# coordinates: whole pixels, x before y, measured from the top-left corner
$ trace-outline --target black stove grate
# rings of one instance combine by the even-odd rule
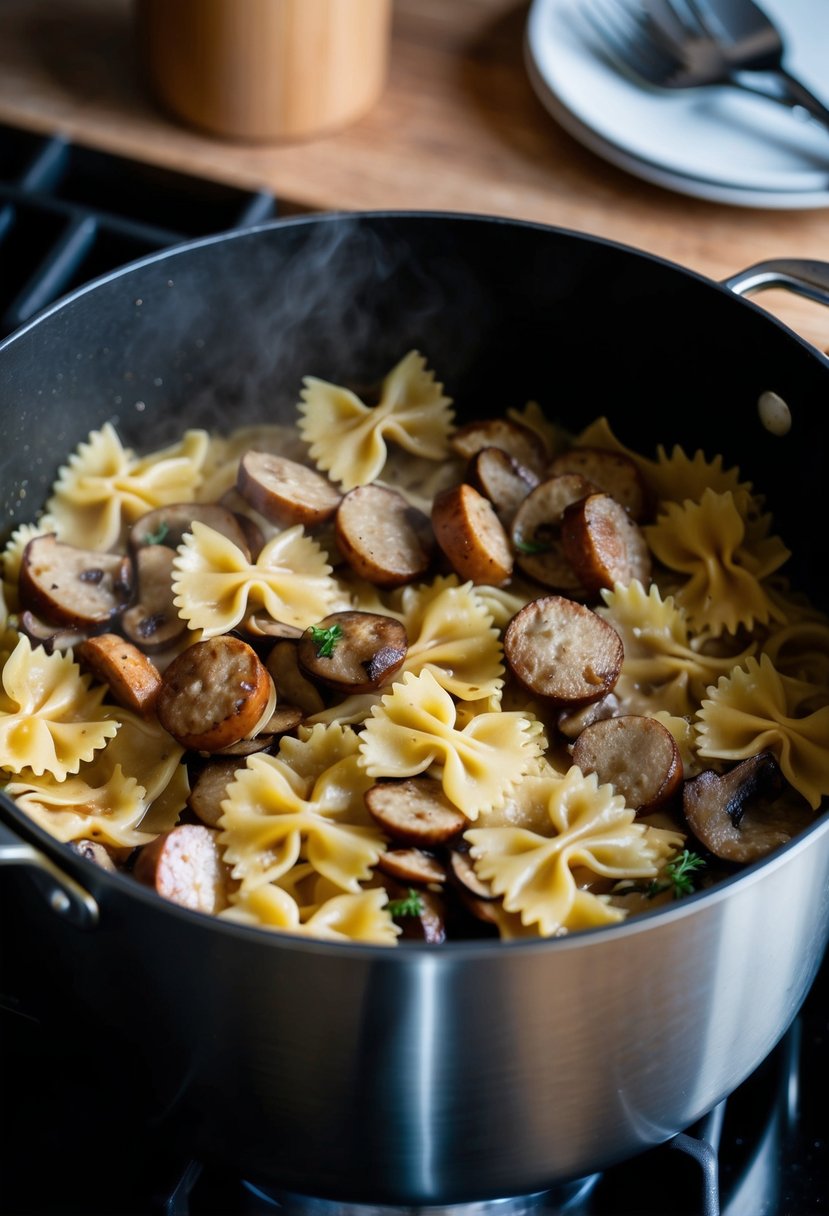
[[[276,198],[267,190],[251,191],[135,161],[78,144],[58,135],[48,136],[0,124],[0,337],[6,336],[57,299],[85,283],[138,258],[186,240],[259,223],[276,215]]]

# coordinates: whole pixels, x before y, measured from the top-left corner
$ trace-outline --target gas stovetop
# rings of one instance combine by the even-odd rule
[[[58,1036],[19,995],[25,989],[25,942],[7,929],[15,922],[0,885],[0,926],[5,926],[0,984],[0,1216],[288,1216],[377,1216],[403,1209],[356,1208],[339,1202],[286,1195],[173,1148],[163,1128],[140,1121],[131,1102],[133,1061],[109,1051],[98,1028],[79,1024]],[[539,1195],[503,1198],[427,1211],[447,1216],[786,1216],[818,1216],[829,1211],[825,1077],[829,1063],[829,968],[826,964],[792,1029],[754,1075],[697,1125],[662,1146],[597,1175]],[[0,126],[0,337],[5,336],[67,292],[130,261],[185,240],[258,223],[278,214],[277,201],[266,191],[246,191],[116,157],[55,137]]]

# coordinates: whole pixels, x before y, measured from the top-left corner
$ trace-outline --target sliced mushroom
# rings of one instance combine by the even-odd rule
[[[378,866],[383,872],[403,883],[420,885],[437,884],[441,885],[447,881],[447,868],[432,854],[422,849],[414,847],[401,847],[386,850],[379,859]]]
[[[462,578],[477,584],[501,586],[510,578],[513,568],[513,557],[507,534],[491,502],[468,483],[462,483],[440,493],[435,497],[432,507],[432,524],[437,542],[455,572]]]
[[[561,537],[562,520],[566,509],[572,504],[594,491],[596,487],[579,474],[571,473],[545,479],[525,498],[513,517],[511,528],[511,537],[516,563],[523,573],[545,586],[578,598],[585,598],[586,592],[579,577],[564,552]]]
[[[306,631],[297,646],[298,661],[304,671],[327,686],[344,693],[371,692],[389,680],[399,670],[407,654],[408,642],[405,626],[394,617],[373,613],[349,610],[331,614]]]
[[[554,476],[566,473],[577,473],[593,483],[600,490],[607,492],[622,505],[633,519],[640,523],[648,516],[650,508],[650,495],[647,485],[634,460],[623,453],[593,446],[572,447],[557,456],[549,465],[548,476]]]
[[[82,857],[109,872],[117,872],[118,866],[106,846],[99,841],[84,839],[71,842],[72,849]]]
[[[270,675],[250,645],[231,635],[223,635],[195,643],[176,657],[165,671],[156,704],[157,715],[162,725],[183,747],[206,752],[215,752],[251,735],[263,717],[273,693],[273,685]]]
[[[178,614],[172,589],[174,550],[165,545],[144,545],[136,551],[135,561],[138,601],[123,613],[120,624],[126,635],[134,644],[151,653],[163,650],[183,637],[187,629],[186,622]]]
[[[644,534],[622,505],[606,493],[598,491],[568,506],[564,513],[561,526],[561,539],[564,554],[582,584],[591,596],[605,588],[612,589],[617,583],[627,585],[637,579],[646,589],[651,580],[651,558]]]
[[[450,440],[450,445],[456,454],[469,461],[483,448],[496,447],[505,451],[521,465],[540,476],[547,459],[547,454],[538,434],[530,428],[514,420],[503,418],[494,418],[473,421],[457,429]]]
[[[284,701],[299,708],[307,716],[319,713],[325,708],[325,702],[318,687],[305,676],[299,666],[297,645],[291,641],[279,641],[269,651],[266,661],[266,667],[276,686],[279,702]]]
[[[568,739],[575,740],[585,728],[595,722],[619,715],[621,710],[621,703],[615,694],[611,692],[599,701],[575,708],[566,708],[561,710],[556,720],[557,729]]]
[[[221,803],[227,798],[227,787],[234,779],[240,765],[239,759],[214,759],[205,764],[193,782],[187,803],[190,808],[202,823],[212,828],[218,827],[222,812]]]
[[[41,645],[48,654],[57,651],[63,651],[79,646],[89,635],[88,631],[50,624],[42,620],[29,610],[24,610],[19,617],[20,632],[27,636],[33,645]]]
[[[364,796],[365,803],[371,815],[389,836],[408,845],[429,849],[444,843],[459,835],[468,825],[468,820],[444,795],[440,782],[428,777],[415,777],[398,781],[381,781],[369,789]]]
[[[229,872],[223,861],[217,838],[218,832],[201,824],[179,824],[140,849],[133,870],[136,879],[154,888],[163,898],[201,912],[216,914],[227,906]]]
[[[577,706],[600,700],[614,687],[621,671],[624,654],[623,641],[609,624],[586,606],[559,596],[550,595],[530,602],[511,619],[504,634],[504,654],[510,669],[524,688],[558,706]]]
[[[498,516],[505,526],[509,526],[517,510],[526,497],[539,483],[539,478],[533,471],[521,464],[504,449],[497,447],[485,447],[476,453],[469,465],[468,479],[478,491],[491,501]]]
[[[87,550],[59,542],[54,534],[44,534],[33,538],[24,548],[19,577],[19,594],[22,607],[43,620],[57,625],[81,630],[107,624],[125,607],[132,593],[132,562],[122,555]]]
[[[247,737],[217,750],[211,753],[216,756],[231,756],[242,757],[273,749],[281,736],[296,729],[306,717],[303,711],[296,706],[284,704],[276,707],[264,726],[251,737]]]
[[[678,747],[670,731],[656,719],[639,715],[623,715],[599,720],[586,727],[577,738],[572,751],[572,760],[585,774],[596,773],[601,784],[612,784],[617,794],[624,796],[627,807],[647,814],[664,805],[677,793],[683,779],[683,767]]]
[[[284,457],[266,452],[250,450],[240,459],[237,477],[237,489],[244,499],[266,519],[281,526],[298,523],[311,529],[334,516],[343,496],[328,479],[309,467]]]
[[[349,491],[341,501],[335,517],[337,545],[343,557],[356,573],[377,586],[396,587],[410,583],[426,574],[431,561],[431,537],[428,520],[396,491],[377,485],[363,485]]]
[[[77,649],[76,653],[80,663],[92,672],[95,677],[108,686],[116,703],[145,716],[153,712],[162,682],[161,674],[146,654],[126,639],[114,633],[104,633],[85,640]]]
[[[452,847],[448,852],[450,872],[455,882],[462,890],[466,894],[476,900],[490,901],[496,898],[489,883],[480,878],[475,870],[469,848]]]
[[[253,638],[266,638],[283,639],[297,641],[302,637],[303,630],[293,625],[275,620],[264,613],[252,613],[240,623],[240,629]]]
[[[378,870],[375,874],[379,883],[386,888],[394,917],[402,932],[401,936],[405,939],[425,941],[430,944],[439,945],[446,940],[446,912],[444,900],[439,894],[425,888],[405,885],[390,875]],[[416,901],[418,911],[395,914],[393,906],[408,905]]]
[[[245,532],[233,511],[216,503],[206,503],[182,502],[159,507],[144,514],[132,525],[129,538],[131,547],[136,551],[145,546],[162,544],[174,550],[179,546],[185,533],[191,531],[193,522],[197,521],[224,535],[243,551],[249,561],[251,556]]]
[[[741,762],[722,775],[708,769],[685,783],[683,789],[683,811],[690,830],[715,856],[731,862],[749,863],[767,855],[803,830],[810,818],[807,811],[777,798],[785,785],[775,757],[770,752],[762,752]]]

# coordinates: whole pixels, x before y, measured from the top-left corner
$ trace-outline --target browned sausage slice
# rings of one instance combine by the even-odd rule
[[[505,451],[521,465],[540,475],[546,461],[547,455],[538,433],[514,420],[506,418],[494,418],[473,421],[457,429],[450,440],[450,445],[456,454],[469,461],[484,447],[498,447]]]
[[[82,629],[108,623],[129,601],[132,588],[132,565],[129,558],[120,555],[87,550],[59,542],[53,533],[34,537],[24,549],[19,578],[19,593],[22,606],[44,620],[59,625]]]
[[[606,493],[598,492],[570,505],[565,511],[561,528],[561,536],[564,553],[580,580],[591,595],[605,588],[612,589],[617,583],[627,585],[636,579],[646,588],[651,580],[651,561],[649,549],[642,531],[620,503]]]
[[[315,527],[333,516],[337,510],[342,496],[333,484],[315,470],[290,459],[267,452],[249,450],[240,460],[237,477],[237,489],[245,500],[271,522],[284,526],[298,523],[308,527]]]
[[[228,871],[222,859],[216,831],[203,825],[186,824],[177,826],[161,835],[140,850],[133,871],[135,878],[152,887],[164,898],[198,911],[215,914],[227,906]]]
[[[511,577],[513,566],[513,557],[507,534],[491,503],[470,484],[462,483],[438,494],[432,503],[432,523],[437,542],[454,570],[460,577],[478,584],[501,586]]]
[[[470,463],[468,477],[470,481],[492,504],[501,521],[508,526],[520,505],[539,481],[536,474],[518,461],[501,447],[486,447],[477,452]]]
[[[594,491],[596,487],[580,475],[572,473],[546,479],[528,494],[515,513],[511,527],[511,538],[515,553],[516,563],[523,572],[545,586],[578,598],[584,598],[586,593],[578,574],[564,553],[561,535],[562,520],[566,509],[573,503]]]
[[[336,514],[336,541],[344,558],[357,574],[376,585],[384,587],[401,586],[423,576],[428,569],[431,558],[428,519],[395,491],[378,485],[357,486],[343,497]]]
[[[400,668],[407,654],[408,642],[405,626],[395,618],[379,614],[350,610],[331,614],[304,632],[297,648],[297,658],[303,671],[327,686],[345,693],[370,692],[389,680]]]
[[[511,619],[504,634],[504,654],[510,668],[520,683],[531,693],[545,698],[558,706],[590,703],[601,699],[613,688],[620,674],[624,655],[623,641],[609,624],[586,606],[559,596],[550,595],[530,602]]]
[[[175,658],[164,673],[156,707],[160,723],[183,747],[208,752],[214,752],[252,734],[267,708],[272,692],[271,678],[251,646],[231,635],[224,635],[194,643]]]
[[[143,649],[152,653],[171,645],[185,634],[187,626],[174,603],[174,593],[172,589],[174,550],[165,545],[144,545],[136,551],[135,563],[138,592],[138,601],[124,612],[121,621],[122,628],[130,640]]]
[[[638,715],[623,715],[597,721],[586,727],[578,737],[572,749],[572,760],[585,774],[595,772],[601,784],[609,783],[625,800],[627,806],[645,814],[657,809],[670,800],[680,787],[683,776],[683,767],[678,747],[669,730],[656,719]]]
[[[77,657],[100,681],[108,685],[113,696],[117,703],[144,716],[153,711],[161,686],[161,674],[144,652],[119,635],[105,632],[88,639],[77,648]]]
[[[400,781],[382,781],[370,788],[364,795],[366,805],[371,815],[389,836],[406,844],[422,848],[429,848],[444,843],[456,836],[468,826],[468,820],[444,795],[440,782],[428,777],[415,777]]]
[[[557,456],[550,464],[548,474],[553,476],[565,473],[578,473],[601,490],[608,493],[626,508],[631,518],[641,523],[648,515],[650,506],[650,493],[643,477],[635,461],[623,453],[591,446],[571,448]]]

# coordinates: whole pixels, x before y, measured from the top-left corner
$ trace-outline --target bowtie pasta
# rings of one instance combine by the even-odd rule
[[[603,416],[576,436],[551,422],[538,403],[460,424],[450,398],[419,351],[409,351],[371,392],[307,376],[298,390],[295,428],[267,423],[221,434],[189,429],[174,446],[137,455],[107,421],[68,455],[40,515],[11,533],[3,554],[0,671],[0,771],[6,795],[58,841],[200,913],[280,934],[390,946],[409,940],[552,937],[614,924],[692,893],[779,847],[808,824],[829,792],[829,619],[785,581],[788,552],[753,485],[717,453],[658,447],[653,456],[624,448]]]

